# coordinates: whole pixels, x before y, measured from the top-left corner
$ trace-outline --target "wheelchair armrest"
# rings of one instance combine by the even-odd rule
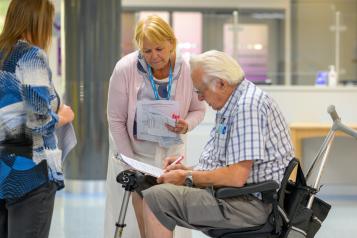
[[[240,187],[224,187],[220,188],[215,191],[215,197],[221,199],[230,198],[242,195],[246,195],[261,192],[264,197],[264,193],[276,192],[279,187],[279,185],[276,181],[272,180],[268,181],[262,182],[261,183],[249,184],[244,185],[246,186]]]

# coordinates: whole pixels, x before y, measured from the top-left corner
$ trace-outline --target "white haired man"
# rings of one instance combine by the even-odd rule
[[[146,238],[171,238],[176,225],[199,230],[205,232],[209,228],[240,228],[260,225],[265,223],[272,209],[270,204],[263,203],[258,196],[252,195],[224,200],[218,200],[212,195],[211,188],[226,186],[240,187],[247,183],[255,183],[273,179],[280,183],[286,167],[294,156],[288,127],[285,120],[276,103],[266,93],[244,78],[244,73],[236,61],[227,54],[217,51],[209,51],[192,58],[190,62],[192,79],[199,99],[207,102],[213,109],[217,110],[215,125],[211,132],[210,137],[200,157],[198,165],[191,168],[181,164],[171,164],[176,158],[171,156],[165,160],[166,173],[157,179],[160,184],[143,191],[144,203],[143,207]]]

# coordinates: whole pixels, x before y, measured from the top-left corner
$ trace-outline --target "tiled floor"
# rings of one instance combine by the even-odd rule
[[[105,198],[103,194],[92,195],[88,196],[80,195],[75,195],[62,192],[59,192],[57,196],[56,201],[52,225],[50,234],[50,238],[102,238]],[[330,203],[332,206],[330,213],[323,225],[321,229],[315,237],[320,238],[346,238],[357,237],[357,197],[325,197],[324,200]],[[193,238],[204,238],[206,236],[199,232],[193,231]]]
[[[75,195],[62,192],[58,192],[56,199],[50,234],[50,238],[102,238],[103,234],[104,214],[105,198],[104,194],[92,195]]]

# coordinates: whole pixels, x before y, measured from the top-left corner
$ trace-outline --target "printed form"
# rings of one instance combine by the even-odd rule
[[[125,164],[133,169],[141,172],[145,174],[148,174],[155,177],[159,177],[163,174],[163,170],[157,167],[144,163],[128,157],[122,154],[120,154],[120,160]]]
[[[153,101],[147,100],[142,100],[137,103],[136,119],[137,125],[137,138],[141,140],[145,140],[154,142],[158,142],[160,146],[167,147],[183,143],[179,135],[175,133],[170,131],[166,128],[165,124],[175,127],[176,120],[172,118],[173,114],[179,114],[179,105],[177,101],[157,100]]]

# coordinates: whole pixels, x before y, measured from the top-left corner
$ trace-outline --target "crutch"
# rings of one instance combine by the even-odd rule
[[[338,115],[335,109],[335,105],[330,105],[327,109],[327,111],[330,115],[333,121],[333,124],[325,139],[318,152],[306,176],[307,181],[308,180],[313,170],[314,165],[315,166],[316,162],[321,160],[321,164],[318,171],[316,179],[313,185],[313,188],[317,191],[321,177],[324,166],[326,162],[329,151],[336,133],[338,131],[344,132],[345,134],[349,135],[354,138],[357,139],[357,131],[353,130],[353,129],[348,127],[341,122],[341,118]],[[316,195],[312,194],[309,199],[307,206],[307,208],[311,208],[314,200],[315,196]]]

